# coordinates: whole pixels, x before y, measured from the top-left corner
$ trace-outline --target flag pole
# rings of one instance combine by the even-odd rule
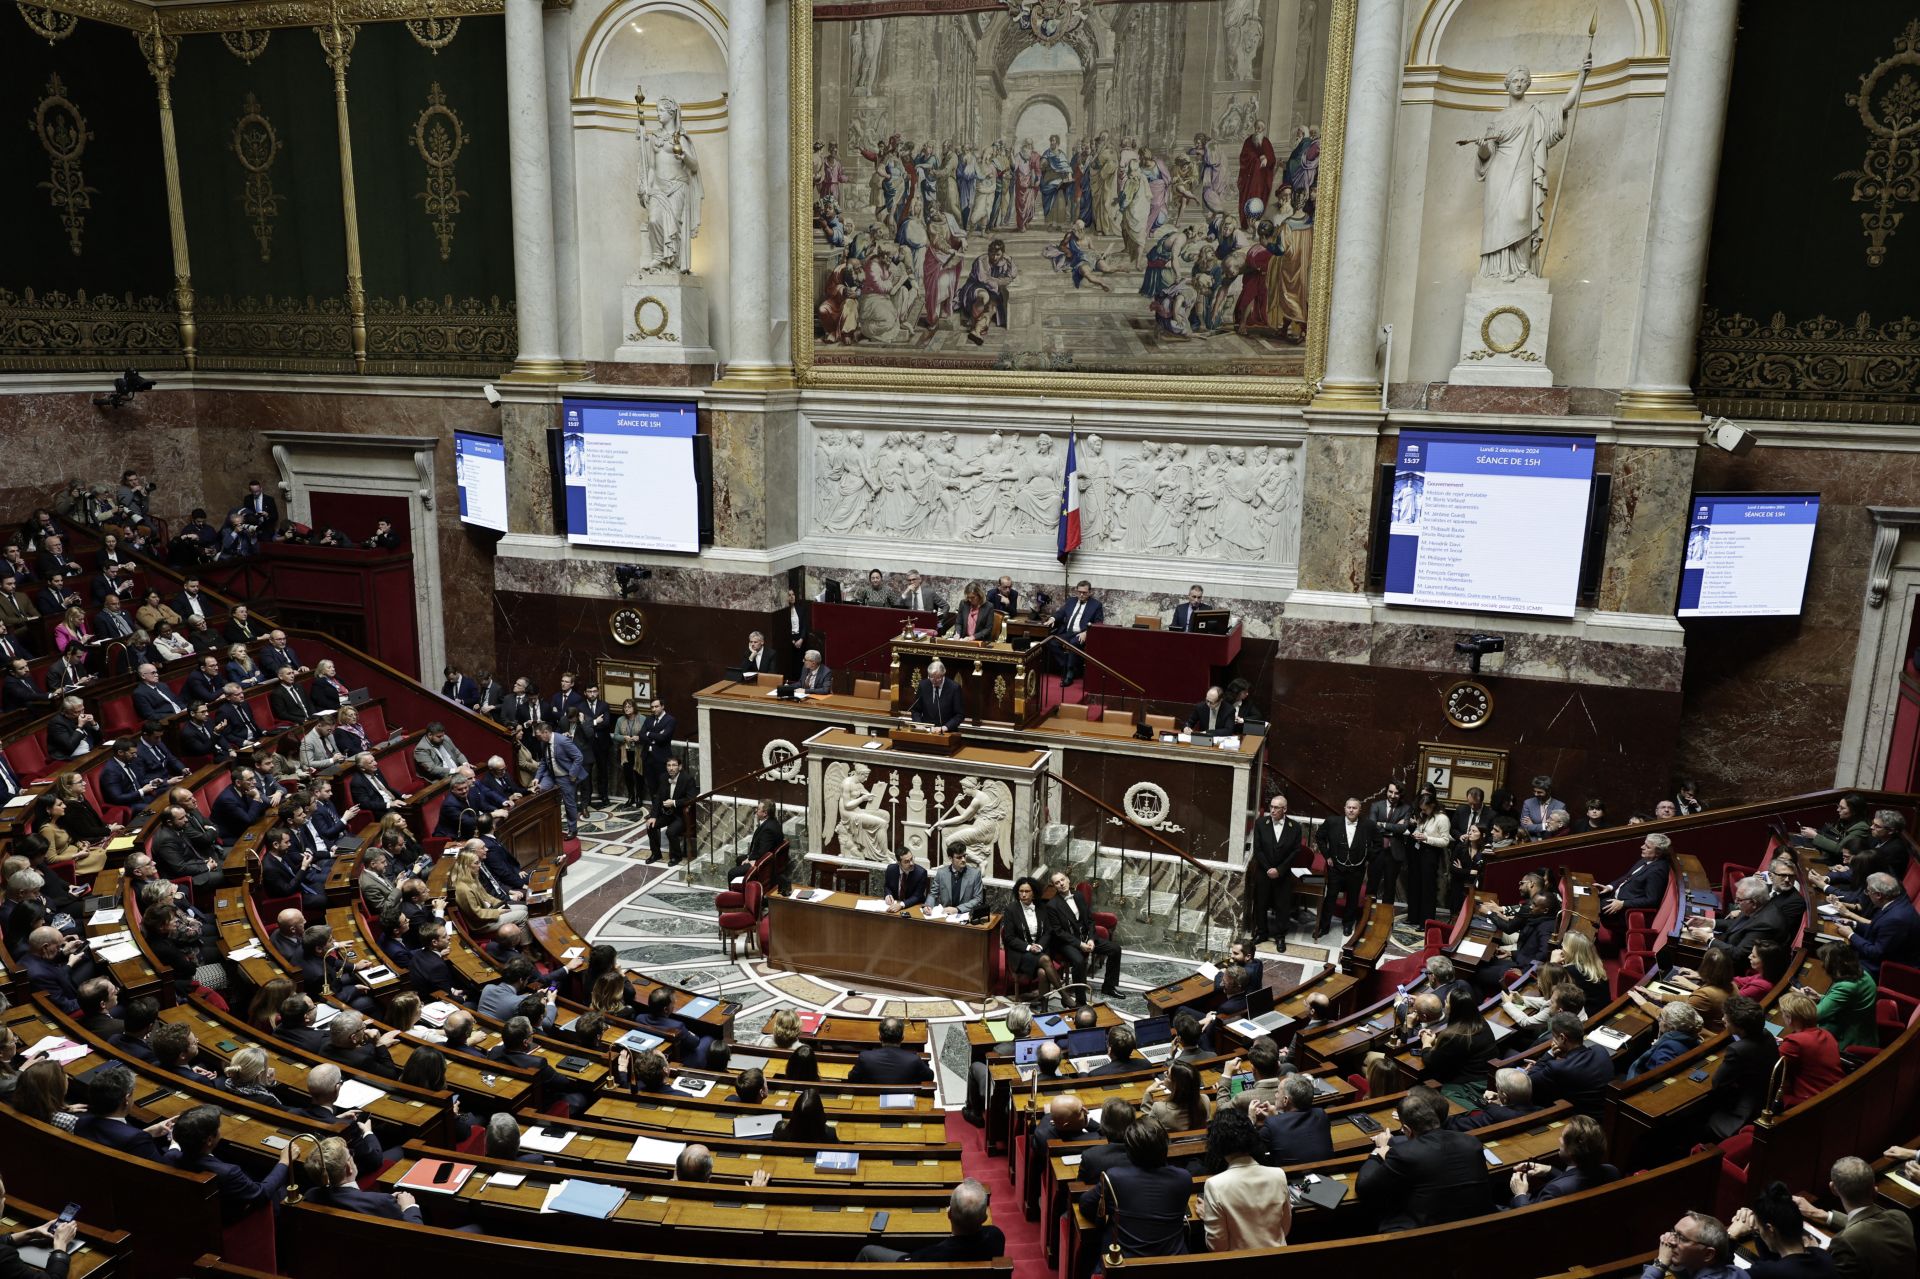
[[[1588,74],[1597,28],[1598,5],[1596,4],[1589,25],[1587,49],[1577,84],[1575,106],[1567,125],[1567,131],[1560,169],[1560,179],[1553,189],[1553,201],[1542,236],[1536,268],[1544,268],[1547,246],[1550,241],[1564,189],[1564,182],[1579,117],[1577,95],[1584,90],[1584,83]],[[1544,275],[1544,269],[1537,269],[1535,274]]]

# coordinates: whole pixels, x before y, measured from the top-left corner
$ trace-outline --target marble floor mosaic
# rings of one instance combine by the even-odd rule
[[[591,941],[615,946],[623,962],[682,988],[735,1001],[742,1005],[734,1023],[737,1043],[761,1043],[764,1023],[780,1008],[815,1009],[867,1016],[895,1014],[928,1019],[940,1096],[948,1109],[958,1109],[964,1097],[968,1052],[963,1024],[1005,1006],[939,998],[912,998],[896,992],[857,988],[838,981],[775,969],[743,945],[732,959],[715,931],[714,889],[688,882],[682,869],[645,862],[649,852],[645,836],[632,821],[615,812],[604,819],[582,817],[583,856],[567,873],[564,901],[569,921]],[[1119,996],[1110,1002],[1125,1016],[1136,1019],[1150,1014],[1142,992],[1191,973],[1199,957],[1124,951]],[[1310,929],[1294,931],[1283,952],[1263,943],[1269,985],[1291,986],[1323,963],[1337,962],[1339,936],[1330,933],[1331,946],[1309,943]]]

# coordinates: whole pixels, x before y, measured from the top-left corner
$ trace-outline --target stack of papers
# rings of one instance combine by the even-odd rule
[[[870,912],[884,912],[888,909],[885,899],[862,898],[855,902],[855,910]]]
[[[622,1188],[584,1180],[571,1179],[557,1185],[554,1193],[544,1205],[546,1209],[597,1219],[604,1219],[612,1215],[627,1197],[627,1191]]]
[[[523,1149],[546,1153],[557,1153],[564,1150],[573,1139],[575,1134],[569,1131],[558,1137],[549,1134],[545,1128],[535,1127],[526,1130],[521,1136],[521,1145]]]
[[[673,1167],[686,1147],[685,1143],[659,1140],[648,1137],[641,1137],[636,1139],[626,1159],[627,1162],[652,1166]]]
[[[422,1008],[420,1015],[420,1021],[437,1028],[443,1026],[445,1022],[454,1012],[459,1011],[458,1005],[445,1001],[435,1001]]]
[[[260,958],[264,958],[266,953],[264,947],[259,940],[255,939],[227,953],[227,958],[234,961],[242,961]]]
[[[1474,940],[1464,940],[1455,947],[1455,954],[1461,958],[1477,960],[1485,956],[1487,949],[1486,942]]]
[[[51,1036],[45,1037],[28,1047],[26,1055],[43,1054],[53,1061],[62,1065],[87,1056],[90,1050],[87,1046],[64,1038]]]
[[[113,907],[97,911],[88,917],[88,924],[93,925],[100,925],[117,924],[123,922],[125,913],[123,907]]]
[[[6,801],[4,808],[9,810],[21,808],[29,805],[39,797],[39,792],[30,791],[18,794]]]
[[[714,1010],[718,1006],[718,1001],[711,997],[701,996],[693,999],[677,1011],[675,1015],[682,1018],[699,1018]]]
[[[385,1098],[387,1094],[382,1090],[353,1079],[347,1079],[342,1082],[336,1106],[341,1109],[362,1109]]]

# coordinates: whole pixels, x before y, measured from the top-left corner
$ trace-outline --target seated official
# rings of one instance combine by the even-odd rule
[[[564,1102],[569,1115],[576,1116],[586,1109],[590,1098],[577,1090],[577,1085],[560,1075],[546,1058],[533,1050],[533,1026],[525,1016],[516,1016],[508,1020],[502,1030],[500,1043],[486,1054],[491,1059],[512,1066],[533,1070],[542,1094],[549,1102]]]
[[[142,781],[138,764],[139,738],[129,736],[117,739],[113,745],[113,756],[100,770],[98,778],[101,795],[106,804],[129,809],[144,808],[154,792],[165,787],[165,780]]]
[[[1889,961],[1911,966],[1920,965],[1920,919],[1899,881],[1886,872],[1875,872],[1866,879],[1866,895],[1871,914],[1865,916],[1853,911],[1846,912],[1855,923],[1837,923],[1831,926],[1847,940],[1867,971],[1878,979],[1882,965]]]
[[[1293,1216],[1287,1177],[1278,1160],[1268,1163],[1255,1161],[1261,1143],[1253,1121],[1236,1107],[1222,1107],[1209,1121],[1206,1162],[1213,1170],[1202,1190],[1199,1212],[1209,1251],[1284,1247]]]
[[[350,961],[334,942],[331,928],[323,924],[308,925],[300,934],[300,956],[298,962],[303,991],[317,1000],[327,993],[354,1008],[370,1014],[378,1009],[377,1002],[361,982],[359,970],[376,965],[372,959]]]
[[[988,1193],[982,1182],[966,1177],[951,1193],[947,1215],[953,1232],[949,1237],[909,1252],[895,1250],[876,1245],[865,1245],[854,1259],[860,1262],[900,1262],[931,1263],[988,1261],[1003,1256],[1005,1249],[1005,1236],[999,1227],[985,1224],[988,1213]]]
[[[1015,900],[1003,916],[1001,936],[1007,970],[1023,978],[1035,978],[1043,1002],[1058,982],[1048,953],[1052,940],[1050,917],[1038,900],[1038,884],[1031,876],[1024,876],[1015,882]]]
[[[1089,1218],[1103,1223],[1101,1254],[1116,1245],[1122,1257],[1183,1255],[1188,1252],[1186,1225],[1188,1202],[1193,1192],[1193,1176],[1186,1168],[1168,1164],[1168,1137],[1165,1128],[1152,1116],[1142,1116],[1125,1128],[1124,1142],[1128,1161],[1108,1167],[1081,1197],[1081,1208]],[[1087,1175],[1083,1159],[1082,1176]]]
[[[1483,1095],[1481,1108],[1449,1118],[1445,1126],[1456,1131],[1469,1131],[1537,1112],[1543,1108],[1532,1100],[1532,1079],[1525,1071],[1514,1067],[1503,1067],[1495,1072],[1493,1088]]]
[[[1696,1211],[1682,1216],[1671,1229],[1660,1236],[1656,1262],[1646,1263],[1640,1279],[1738,1279],[1744,1272],[1733,1264],[1734,1252],[1733,1243],[1724,1224],[1715,1217]]]
[[[802,659],[802,667],[797,683],[809,696],[832,694],[832,671],[823,664],[820,649],[806,649]]]
[[[1279,1080],[1278,1103],[1260,1102],[1245,1108],[1258,1124],[1257,1132],[1261,1143],[1258,1153],[1262,1163],[1278,1166],[1312,1163],[1333,1157],[1330,1115],[1315,1104],[1315,1088],[1310,1076],[1296,1073]]]
[[[46,700],[46,694],[32,682],[28,658],[16,656],[9,662],[3,686],[0,686],[0,709],[11,711],[37,706]]]
[[[1843,1069],[1838,1042],[1833,1035],[1818,1024],[1818,1006],[1813,997],[1794,989],[1783,995],[1778,1006],[1786,1028],[1778,1041],[1779,1054],[1786,1066],[1779,1102],[1779,1109],[1787,1110],[1822,1093],[1842,1079]]]
[[[665,1040],[664,1051],[683,1064],[699,1065],[703,1059],[705,1041],[672,1012],[673,992],[665,986],[656,986],[648,994],[644,1012],[634,1012],[630,1018],[636,1026]],[[617,981],[621,999],[630,999],[633,993],[625,978],[616,970],[610,969],[595,979],[596,983],[611,978],[607,983],[609,991],[614,989]]]
[[[1089,629],[1104,620],[1104,609],[1101,601],[1093,597],[1090,582],[1083,580],[1075,586],[1073,597],[1052,616],[1053,637],[1060,641],[1054,645],[1054,659],[1062,674],[1062,688],[1068,687],[1083,674],[1085,663],[1083,653]]]
[[[1027,1168],[1022,1183],[1026,1188],[1024,1202],[1029,1209],[1038,1204],[1038,1186],[1049,1157],[1049,1150],[1054,1144],[1075,1142],[1102,1134],[1078,1095],[1067,1092],[1055,1094],[1047,1105],[1046,1111],[1030,1129],[1027,1139]],[[1058,1051],[1058,1042],[1047,1041],[1047,1045]],[[1031,1031],[1030,1014],[1026,1030]],[[1128,1107],[1129,1120],[1133,1111]]]
[[[184,780],[189,770],[185,763],[174,754],[165,741],[166,722],[156,719],[149,719],[143,723],[141,734],[135,745],[136,765],[142,787],[151,782],[160,782],[167,786],[173,786]]]
[[[211,709],[213,713],[212,730],[221,748],[232,752],[257,746],[264,735],[240,684],[229,682],[224,688],[221,701]]]
[[[928,894],[928,874],[926,869],[918,865],[911,848],[903,845],[898,851],[895,863],[887,868],[885,875],[885,900],[889,913],[897,913],[922,905]]]
[[[419,925],[415,937],[417,944],[408,957],[408,975],[414,990],[424,997],[432,997],[443,992],[457,1000],[468,998],[467,988],[450,963],[451,941],[447,925],[436,921]]]
[[[847,1078],[848,1083],[887,1084],[913,1086],[931,1082],[934,1077],[930,1065],[920,1054],[904,1047],[905,1025],[901,1018],[889,1016],[882,1019],[878,1028],[879,1046],[861,1051]]]
[[[138,681],[132,693],[134,712],[143,719],[168,717],[183,712],[187,706],[183,696],[176,693],[160,679],[158,668],[149,662],[136,666]]]
[[[896,597],[887,589],[882,571],[875,567],[869,571],[865,584],[856,588],[847,595],[846,602],[865,606],[889,608],[897,607]]]
[[[347,1142],[338,1136],[329,1136],[322,1139],[306,1161],[307,1180],[314,1187],[305,1192],[305,1202],[395,1220],[402,1220],[415,1224],[423,1224],[414,1196],[406,1191],[391,1193],[362,1190],[356,1184],[359,1174],[352,1151]]]
[[[269,707],[277,721],[284,726],[297,726],[315,718],[315,710],[304,691],[298,685],[296,668],[284,664],[277,669],[269,696]]]
[[[1703,1026],[1700,1014],[1690,1004],[1676,1001],[1664,1005],[1659,1014],[1659,1035],[1647,1049],[1634,1058],[1628,1068],[1626,1078],[1630,1080],[1661,1067],[1699,1045]]]
[[[1578,1015],[1562,1012],[1553,1014],[1549,1022],[1549,1049],[1528,1069],[1534,1098],[1544,1106],[1565,1099],[1577,1113],[1598,1116],[1604,1111],[1607,1086],[1612,1082],[1614,1072],[1611,1056],[1604,1048],[1585,1042],[1585,1023]]]
[[[692,776],[684,771],[677,755],[666,759],[665,769],[652,783],[645,828],[648,836],[650,853],[646,864],[657,864],[661,856],[660,844],[663,835],[667,843],[668,866],[675,866],[688,857],[686,834],[688,815],[698,791]]]
[[[27,936],[28,953],[21,959],[21,966],[33,990],[49,997],[56,1006],[69,1013],[78,1012],[78,984],[95,974],[85,938],[78,936],[66,937],[55,927],[43,925],[32,930]]]
[[[1828,1188],[1841,1205],[1837,1211],[1822,1210],[1803,1198],[1793,1199],[1804,1220],[1833,1235],[1827,1249],[1840,1275],[1904,1277],[1916,1272],[1915,1230],[1907,1214],[1876,1200],[1877,1174],[1866,1160],[1848,1155],[1835,1161],[1830,1170]],[[1903,1167],[1903,1176],[1914,1175],[1914,1150],[1895,1146],[1887,1151],[1888,1156],[1910,1160]]]
[[[978,582],[969,582],[964,590],[962,602],[952,615],[952,619],[944,633],[951,638],[991,643],[997,636],[998,616],[993,606],[988,603],[985,593]]]
[[[932,874],[927,892],[932,904],[973,918],[982,912],[984,901],[984,888],[980,870],[968,861],[964,844],[956,842],[947,846],[947,864]]]
[[[1232,708],[1225,703],[1223,689],[1217,685],[1207,689],[1203,701],[1190,711],[1185,726],[1189,733],[1199,733],[1215,736],[1233,736],[1238,731],[1234,721]]]
[[[528,958],[517,958],[506,964],[501,971],[499,979],[482,987],[476,1008],[480,1015],[502,1023],[518,1013],[524,998],[538,990],[545,1006],[542,1015],[541,1030],[550,1030],[555,1024],[557,1012],[552,989],[545,986],[534,963]]]
[[[173,1122],[173,1140],[180,1145],[166,1159],[181,1171],[213,1173],[213,1186],[221,1201],[221,1218],[228,1225],[279,1201],[294,1161],[293,1143],[280,1147],[280,1156],[263,1181],[257,1181],[237,1164],[230,1164],[215,1154],[221,1144],[221,1108],[217,1106],[195,1106]]]
[[[937,659],[929,664],[917,690],[911,709],[911,717],[915,722],[937,725],[949,732],[960,729],[966,715],[965,694],[958,684],[948,679],[945,664]]]
[[[1605,1161],[1607,1150],[1606,1137],[1598,1122],[1589,1116],[1575,1115],[1562,1126],[1558,1143],[1560,1167],[1532,1161],[1516,1166],[1508,1180],[1512,1197],[1508,1207],[1518,1208],[1610,1184],[1620,1178],[1619,1169]]]
[[[897,599],[897,606],[908,611],[939,613],[945,611],[945,602],[929,584],[925,582],[917,569],[909,569],[906,586]]]
[[[1756,875],[1741,879],[1735,887],[1733,908],[1726,911],[1709,927],[1705,923],[1689,925],[1683,934],[1687,941],[1727,950],[1737,957],[1746,955],[1754,944],[1762,939],[1790,943],[1781,906],[1773,901],[1767,879]]]
[[[1610,883],[1598,886],[1597,893],[1605,899],[1601,907],[1603,917],[1610,923],[1624,928],[1626,912],[1633,910],[1657,910],[1664,898],[1670,877],[1671,840],[1665,835],[1654,833],[1645,836],[1635,863]]]
[[[1069,982],[1084,988],[1074,993],[1078,1003],[1086,1003],[1085,985],[1093,963],[1105,963],[1100,994],[1109,998],[1116,997],[1122,948],[1109,937],[1100,936],[1095,925],[1091,903],[1091,889],[1076,890],[1064,871],[1056,871],[1051,878],[1052,895],[1047,904],[1052,930],[1050,953],[1067,965],[1070,972]]]
[[[1766,1012],[1758,1002],[1737,995],[1727,1002],[1726,1017],[1732,1039],[1723,1051],[1703,1107],[1707,1112],[1703,1127],[1711,1140],[1722,1140],[1733,1135],[1759,1115],[1766,1104],[1780,1047],[1767,1027]]]
[[[1415,1229],[1484,1215],[1494,1210],[1483,1144],[1471,1134],[1442,1128],[1446,1102],[1430,1088],[1411,1089],[1398,1104],[1397,1115],[1405,1140],[1396,1144],[1385,1130],[1372,1135],[1373,1148],[1353,1183],[1357,1200],[1373,1212],[1381,1232]]]
[[[223,838],[230,841],[240,838],[256,823],[264,819],[270,810],[277,811],[287,792],[277,785],[269,793],[263,794],[259,776],[253,769],[237,769],[231,783],[213,803],[211,817],[215,827]]]
[[[421,776],[430,781],[452,776],[462,765],[468,764],[467,758],[449,736],[444,724],[436,721],[428,725],[426,733],[416,745],[414,752],[415,763]]]
[[[165,1161],[165,1145],[175,1125],[175,1119],[171,1117],[141,1128],[127,1119],[137,1078],[132,1071],[119,1064],[112,1064],[91,1074],[86,1087],[87,1111],[74,1125],[74,1135],[134,1157],[160,1163]]]
[[[776,655],[767,645],[763,632],[756,630],[749,633],[746,649],[738,665],[750,676],[766,673],[778,673],[779,665]]]
[[[292,1107],[292,1114],[331,1126],[343,1120],[350,1120],[352,1124],[346,1136],[356,1169],[362,1177],[378,1172],[384,1161],[380,1142],[374,1134],[372,1121],[359,1111],[342,1111],[335,1108],[343,1081],[340,1068],[332,1062],[321,1062],[308,1070],[305,1084],[306,1104]]]
[[[224,687],[227,681],[219,657],[209,653],[202,656],[199,667],[187,676],[181,691],[181,700],[190,707],[193,702],[204,702],[211,706],[219,702],[224,695]]]
[[[1189,587],[1186,600],[1174,608],[1168,629],[1177,632],[1184,632],[1193,630],[1194,613],[1210,608],[1205,601],[1203,588],[1196,584]]]
[[[1136,1055],[1137,1037],[1130,1022],[1123,1021],[1108,1027],[1106,1034],[1107,1062],[1084,1073],[1088,1077],[1126,1073],[1143,1069],[1149,1064],[1145,1059]]]

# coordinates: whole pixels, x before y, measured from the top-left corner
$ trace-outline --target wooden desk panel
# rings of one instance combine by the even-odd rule
[[[913,993],[928,992],[966,999],[982,998],[992,989],[1000,917],[996,914],[980,924],[961,925],[925,919],[918,907],[898,915],[854,909],[855,895],[838,893],[808,903],[778,895],[769,898],[769,963],[774,967],[880,984]]]
[[[1200,702],[1214,681],[1215,669],[1229,667],[1241,649],[1244,627],[1237,621],[1227,635],[1200,634],[1105,624],[1089,627],[1086,651],[1090,657],[1102,662],[1143,687],[1146,698]],[[1105,689],[1103,684],[1118,684],[1089,662],[1088,683],[1094,691],[1122,692],[1120,687]]]

